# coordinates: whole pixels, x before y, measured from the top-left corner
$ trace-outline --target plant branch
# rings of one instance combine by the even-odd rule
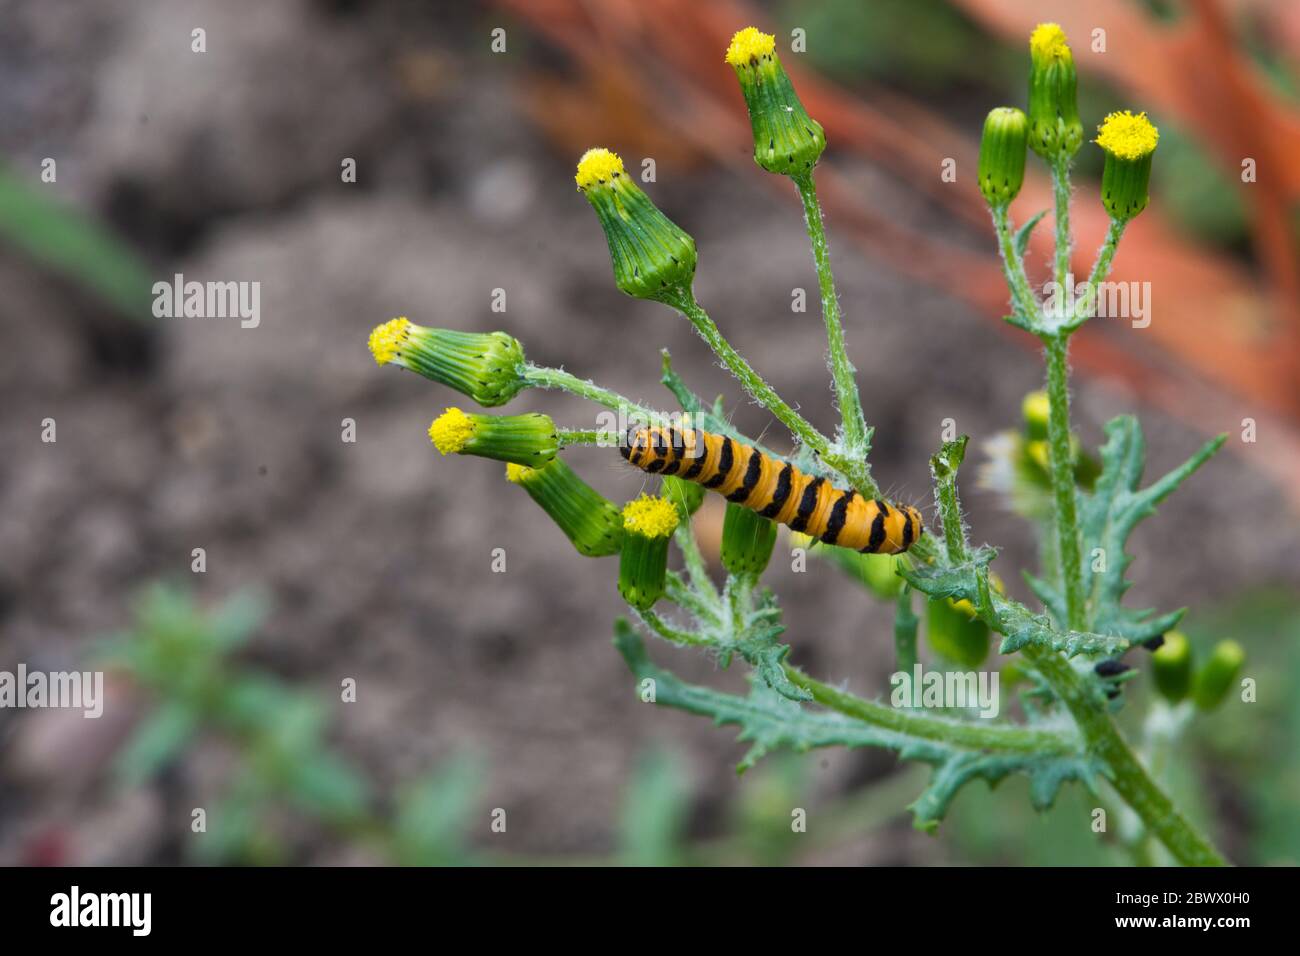
[[[1017,309],[1028,323],[1037,323],[1040,312],[1040,308],[1028,281],[1021,256],[1017,250],[1011,229],[1008,206],[1003,204],[992,207],[992,214],[1005,276],[1012,293],[1013,306]]]
[[[1066,606],[1067,620],[1060,623],[1072,630],[1087,631],[1087,616],[1083,583],[1078,522],[1077,492],[1071,448],[1068,377],[1068,337],[1065,332],[1045,337],[1049,410],[1048,430],[1050,475],[1055,503],[1055,522],[1057,533],[1057,554]]]
[[[987,725],[928,716],[864,699],[822,683],[789,664],[783,667],[790,682],[812,694],[813,700],[825,707],[866,723],[912,736],[969,749],[987,749],[1007,752],[1057,754],[1071,753],[1079,749],[1069,736],[1058,732],[995,724]]]
[[[1099,251],[1095,262],[1081,296],[1074,305],[1074,314],[1066,328],[1071,331],[1079,327],[1094,315],[1098,287],[1108,276],[1120,241],[1128,221],[1112,218],[1103,244]]]
[[[1224,865],[1224,860],[1208,839],[1189,822],[1147,772],[1123,738],[1105,709],[1097,704],[1069,663],[1057,653],[1030,645],[1023,652],[1047,682],[1071,714],[1089,750],[1106,765],[1111,785],[1143,822],[1148,831],[1161,841],[1178,862],[1184,865]]]
[[[648,421],[666,418],[664,414],[635,403],[613,391],[599,386],[588,380],[583,380],[563,370],[529,364],[523,370],[524,377],[532,387],[563,390],[613,410]]]
[[[828,341],[829,363],[843,424],[844,450],[851,458],[865,459],[870,451],[873,430],[866,424],[854,374],[854,369],[847,355],[839,305],[830,263],[824,222],[812,174],[808,171],[807,175],[792,177],[803,204],[807,230],[812,247],[818,277],[823,316]]]
[[[1071,241],[1069,210],[1070,201],[1069,156],[1061,155],[1052,162],[1053,191],[1055,210],[1054,214],[1055,228],[1055,256],[1054,277],[1060,295],[1064,294],[1070,269]]]
[[[829,440],[782,399],[723,336],[711,318],[697,302],[689,289],[684,289],[676,296],[666,300],[668,304],[682,312],[709,346],[752,398],[778,418],[796,438],[816,453],[824,456],[829,450]]]

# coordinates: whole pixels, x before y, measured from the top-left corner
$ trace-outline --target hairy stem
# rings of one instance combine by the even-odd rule
[[[1069,166],[1070,160],[1069,156],[1061,155],[1052,162],[1052,176],[1055,210],[1054,214],[1055,226],[1055,257],[1054,276],[1058,289],[1058,293],[1063,296],[1070,268],[1071,248],[1071,239],[1069,213],[1070,197]]]
[[[563,390],[616,411],[645,420],[656,420],[667,416],[635,403],[613,391],[596,385],[591,381],[581,379],[563,370],[529,364],[524,367],[524,377],[532,387]]]
[[[709,346],[752,398],[778,418],[796,438],[819,455],[825,455],[829,449],[829,441],[780,397],[723,336],[711,318],[697,302],[690,290],[681,290],[679,295],[669,300],[668,304],[682,312]]]
[[[844,450],[851,457],[864,460],[869,452],[873,430],[866,425],[852,365],[847,354],[838,299],[829,260],[828,246],[822,213],[811,171],[806,175],[793,178],[803,204],[807,230],[812,247],[818,277],[823,316],[828,342],[829,362],[843,424]]]
[[[614,447],[618,442],[620,437],[617,432],[613,432],[602,430],[587,430],[560,428],[556,432],[558,447],[563,448],[578,445],[593,445]]]
[[[1067,620],[1061,623],[1073,630],[1087,630],[1086,611],[1082,571],[1077,512],[1077,493],[1071,449],[1068,374],[1068,337],[1063,333],[1045,337],[1049,409],[1048,432],[1051,481],[1055,503],[1055,524],[1057,532],[1057,557],[1066,604]]]
[[[1178,862],[1184,865],[1224,865],[1224,860],[1208,839],[1189,822],[1147,772],[1122,737],[1106,710],[1091,699],[1085,687],[1069,663],[1056,652],[1029,645],[1022,651],[1049,684],[1071,714],[1089,750],[1106,764],[1111,785],[1142,821],[1148,832],[1160,840]]]
[[[709,575],[690,522],[686,520],[675,530],[674,539],[683,556],[686,567],[693,589],[708,599],[717,600],[717,592]]]
[[[1014,306],[1029,322],[1036,322],[1040,311],[1039,306],[1030,286],[1021,257],[1017,253],[1010,223],[1008,206],[1004,204],[992,207],[992,214],[1005,276],[1012,293]]]
[[[1106,236],[1079,300],[1075,303],[1074,316],[1070,324],[1075,329],[1094,314],[1098,287],[1108,276],[1120,241],[1128,221],[1111,218]]]
[[[1067,736],[1057,732],[1002,725],[986,725],[927,716],[857,697],[816,680],[791,665],[784,665],[787,677],[796,685],[811,693],[816,702],[830,709],[870,724],[914,736],[966,748],[995,750],[1004,752],[1062,754],[1074,751],[1077,745]]]
[[[918,619],[913,609],[913,599],[910,587],[904,585],[897,599],[894,627],[894,637],[896,664],[896,672],[911,673],[917,661],[917,649]]]

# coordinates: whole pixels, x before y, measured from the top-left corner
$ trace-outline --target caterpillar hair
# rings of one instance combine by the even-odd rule
[[[770,519],[829,544],[869,553],[897,554],[907,551],[925,530],[920,513],[916,508],[861,497],[855,490],[838,488],[822,477],[807,476],[794,465],[765,454],[732,438],[698,429],[657,426],[630,427],[619,453],[634,466],[650,474],[671,475],[696,483]]]

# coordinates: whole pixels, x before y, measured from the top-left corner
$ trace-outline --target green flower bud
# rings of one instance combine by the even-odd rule
[[[422,327],[401,317],[377,326],[369,336],[369,347],[378,365],[395,364],[454,389],[485,407],[504,405],[528,385],[523,373],[525,359],[522,344],[504,332],[481,334]]]
[[[979,188],[989,204],[995,207],[1005,205],[1017,196],[1023,186],[1028,135],[1028,121],[1024,113],[1016,108],[1001,107],[991,110],[985,120],[981,142],[978,167]]]
[[[906,555],[863,553],[839,547],[819,547],[810,552],[821,556],[833,562],[845,573],[882,599],[895,599],[906,583],[897,571],[900,562],[909,561]],[[789,535],[791,547],[802,547],[807,551],[817,543],[815,539],[805,533],[792,531]]]
[[[750,117],[755,149],[754,158],[758,165],[769,172],[793,176],[806,174],[815,166],[827,144],[822,126],[810,117],[801,103],[775,51],[775,37],[748,26],[734,35],[726,53],[726,60],[736,72]]]
[[[554,459],[559,446],[554,423],[548,416],[538,413],[509,416],[467,414],[460,409],[452,407],[432,422],[427,434],[441,454],[468,454],[527,466],[531,468],[542,468]]]
[[[540,468],[532,468],[513,463],[507,465],[506,474],[509,481],[522,487],[562,530],[580,554],[590,557],[600,557],[619,553],[623,536],[623,520],[618,508],[585,483],[559,458]]]
[[[1224,640],[1216,645],[1209,659],[1196,674],[1192,694],[1192,698],[1197,708],[1203,711],[1211,711],[1221,704],[1237,678],[1245,659],[1244,649],[1236,641]]]
[[[627,504],[623,511],[624,538],[620,557],[619,590],[625,600],[636,609],[646,611],[663,595],[665,587],[669,541],[680,521],[680,515],[675,505],[667,499],[644,496]]]
[[[592,205],[605,233],[618,289],[637,298],[665,301],[683,290],[689,290],[693,282],[697,258],[694,240],[665,216],[625,171],[622,160],[613,152],[602,148],[587,150],[579,162],[575,178],[579,189]]]
[[[1078,151],[1083,139],[1083,130],[1077,107],[1077,74],[1070,47],[1060,26],[1054,23],[1043,23],[1034,30],[1030,40],[1031,58],[1028,117],[1030,128],[1029,146],[1046,160],[1051,161],[1059,157],[1071,157]]]
[[[732,575],[759,575],[766,567],[772,555],[777,533],[777,525],[754,511],[728,501],[724,519],[721,546],[721,558],[724,568]]]
[[[1148,189],[1154,151],[1158,143],[1159,131],[1146,117],[1145,113],[1134,115],[1128,111],[1110,113],[1100,126],[1096,142],[1103,150],[1105,154],[1101,193],[1104,207],[1113,219],[1124,221],[1131,219],[1145,209],[1149,201]]]
[[[1022,403],[1022,415],[1025,427],[1025,434],[1028,439],[1040,441],[1046,440],[1048,432],[1048,422],[1050,414],[1050,401],[1046,391],[1039,390],[1026,395]]]
[[[1152,654],[1153,674],[1157,690],[1171,703],[1179,703],[1187,697],[1192,684],[1192,652],[1190,643],[1183,633],[1175,631],[1166,632],[1164,643]]]
[[[969,600],[931,599],[927,601],[927,639],[933,650],[944,658],[958,665],[969,668],[975,668],[982,664],[988,656],[990,644],[990,633],[987,624],[976,616],[975,608]]]
[[[662,492],[664,496],[677,505],[682,515],[689,517],[699,509],[706,495],[706,490],[702,485],[671,476],[664,476]]]

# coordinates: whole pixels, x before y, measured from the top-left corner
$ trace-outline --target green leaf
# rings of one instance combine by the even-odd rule
[[[394,853],[398,863],[404,865],[461,865],[471,858],[465,844],[471,817],[483,785],[482,765],[474,758],[462,755],[445,762],[438,770],[405,787],[399,799],[394,828]]]
[[[625,794],[620,827],[620,862],[626,865],[641,866],[671,866],[680,863],[681,849],[680,843],[688,812],[688,794],[685,777],[680,763],[670,753],[657,750],[645,754],[638,760]]]
[[[1124,609],[1120,603],[1130,584],[1124,576],[1133,558],[1124,551],[1128,538],[1138,523],[1155,513],[1156,506],[1217,452],[1227,438],[1223,434],[1205,443],[1190,459],[1145,488],[1139,488],[1145,465],[1145,442],[1140,424],[1133,416],[1119,416],[1105,426],[1107,441],[1101,450],[1102,470],[1091,494],[1081,494],[1080,525],[1085,561],[1091,562],[1095,553],[1105,560],[1103,570],[1092,572],[1089,593],[1090,619],[1096,631],[1126,638],[1135,644],[1163,633],[1175,626],[1182,615],[1183,609],[1156,616],[1151,610]]]
[[[902,760],[920,760],[936,767],[930,783],[912,806],[915,826],[928,831],[937,827],[956,793],[967,783],[980,777],[994,784],[1013,771],[1029,775],[1036,805],[1039,809],[1049,807],[1062,783],[1073,778],[1092,788],[1099,764],[1084,752],[1003,752],[931,739],[857,720],[839,713],[809,709],[776,693],[765,682],[751,678],[750,695],[742,697],[687,683],[650,662],[643,643],[625,619],[616,620],[614,644],[637,679],[654,681],[654,704],[708,717],[719,725],[738,725],[738,740],[752,744],[737,768],[740,773],[752,767],[765,755],[783,747],[799,752],[827,746],[880,747],[895,751]]]
[[[185,701],[168,701],[159,706],[143,722],[128,741],[115,760],[115,774],[119,782],[126,787],[137,787],[174,759],[194,735],[199,725],[198,716]]]
[[[1006,655],[1031,644],[1060,651],[1071,657],[1082,654],[1092,657],[1109,657],[1121,653],[1130,646],[1130,641],[1122,636],[1057,629],[1047,615],[1034,613],[1019,603],[995,592],[990,595],[998,622],[998,631],[1005,636],[998,651]],[[950,598],[970,600],[976,607],[980,607],[980,588],[976,569],[991,562],[994,554],[989,548],[977,550],[971,562],[960,566],[924,566],[903,571],[904,576],[911,585],[934,599]]]
[[[786,675],[783,664],[790,650],[790,646],[777,643],[776,638],[786,630],[784,624],[768,624],[749,627],[747,631],[748,636],[732,645],[752,667],[761,679],[772,689],[783,697],[793,701],[811,700],[811,694],[791,682]]]
[[[47,197],[55,187],[30,185],[25,181],[0,167],[0,237],[36,261],[69,277],[127,316],[142,321],[150,319],[150,295],[152,284],[149,268],[126,243],[109,233],[92,220]]]
[[[1027,251],[1033,230],[1048,212],[1048,209],[1044,209],[1023,224],[1016,232],[1014,239],[1014,248],[1017,258],[1023,258]]]

